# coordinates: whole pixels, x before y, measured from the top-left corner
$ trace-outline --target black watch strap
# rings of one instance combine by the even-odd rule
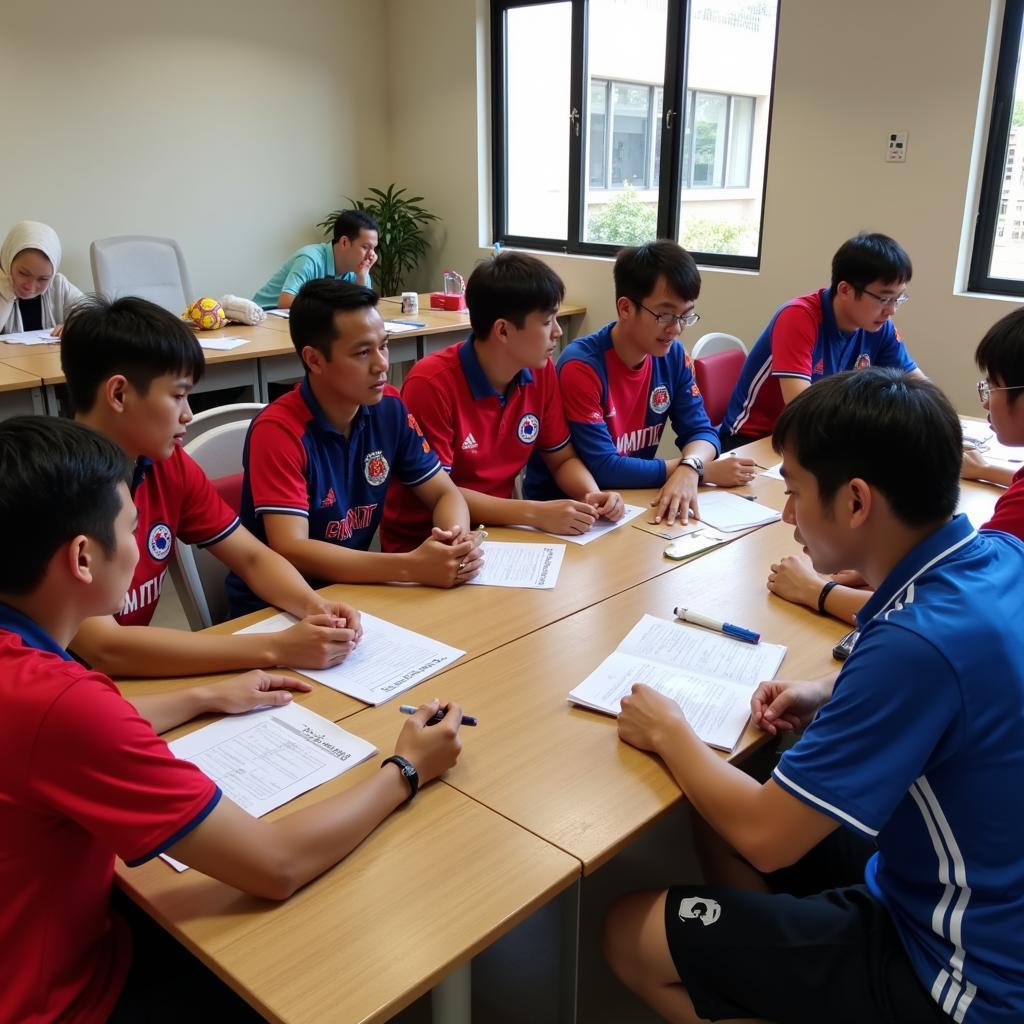
[[[410,789],[410,794],[406,802],[411,801],[418,791],[419,785],[419,776],[417,771],[413,764],[403,757],[396,755],[392,755],[384,760],[381,765],[382,768],[391,763],[397,765],[403,777],[409,785]]]

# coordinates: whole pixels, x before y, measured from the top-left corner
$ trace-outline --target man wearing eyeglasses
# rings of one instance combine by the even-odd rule
[[[892,238],[878,233],[862,233],[845,242],[833,257],[831,287],[788,301],[775,314],[751,350],[732,395],[721,429],[722,448],[726,450],[770,434],[782,409],[813,382],[841,371],[877,366],[898,368],[915,377],[925,377],[909,354],[892,320],[894,312],[910,298],[904,291],[912,276],[912,262],[903,248]]]
[[[617,320],[567,346],[558,362],[559,384],[573,445],[601,488],[661,488],[653,502],[656,521],[686,522],[691,513],[698,514],[697,489],[701,481],[730,487],[748,483],[758,470],[751,459],[715,460],[719,453],[719,435],[709,420],[687,356],[678,340],[683,330],[701,319],[694,307],[702,280],[691,255],[674,242],[662,240],[620,250],[614,269]],[[535,457],[529,465],[523,493],[537,499],[557,496],[557,486]],[[656,456],[665,425],[670,420],[676,435],[680,456],[663,460]]]

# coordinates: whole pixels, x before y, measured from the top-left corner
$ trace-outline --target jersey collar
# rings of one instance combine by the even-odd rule
[[[331,278],[337,276],[336,272],[335,261],[332,243],[322,243],[325,247],[325,261],[326,277]]]
[[[819,295],[822,312],[823,323],[825,327],[826,337],[842,337],[849,338],[851,334],[841,331],[838,327],[833,307],[834,293],[832,287],[821,289]]]
[[[862,628],[872,619],[889,611],[919,577],[948,558],[965,545],[977,537],[977,531],[963,513],[955,516],[946,524],[907,553],[891,571],[874,594],[857,615],[858,625]]]
[[[74,660],[42,627],[18,610],[0,601],[0,629],[17,634],[27,647],[54,654],[66,661]]]
[[[300,392],[303,399],[313,416],[313,420],[318,430],[324,433],[340,437],[346,436],[334,426],[327,417],[311,388],[307,374],[300,383]],[[360,405],[351,423],[349,440],[355,437],[358,432],[362,430],[365,420],[367,407]]]
[[[153,459],[143,456],[139,456],[136,461],[130,487],[130,491],[133,496],[146,477],[148,471],[153,464]]]
[[[480,400],[493,396],[497,398],[502,405],[505,401],[505,396],[498,393],[489,382],[478,359],[474,346],[474,337],[472,334],[459,346],[458,355],[463,372],[467,380],[473,399]],[[522,368],[511,381],[511,387],[523,387],[533,381],[533,374],[528,368]]]

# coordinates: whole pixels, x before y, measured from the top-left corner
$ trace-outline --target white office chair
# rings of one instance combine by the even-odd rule
[[[138,235],[125,235],[92,241],[90,255],[95,291],[111,299],[127,296],[137,296],[149,300],[179,316],[195,298],[184,257],[180,247],[173,239]]]
[[[218,406],[197,413],[188,425],[186,451],[192,454],[191,444],[201,436],[211,430],[225,424],[241,422],[248,424],[265,405],[255,401],[254,403],[241,403]],[[226,470],[222,475],[228,475],[239,470],[241,466],[241,449],[238,451],[238,468]],[[212,478],[214,474],[208,470],[207,474]]]
[[[243,446],[250,422],[262,405],[246,403],[218,408],[196,416],[189,428],[191,434],[197,422],[200,431],[187,442],[184,449],[201,467],[224,498],[237,510],[240,504]],[[201,629],[227,619],[228,603],[225,585],[228,569],[210,552],[177,541],[169,571],[191,629]],[[234,410],[235,419],[224,419],[229,410]],[[207,429],[203,429],[204,423],[218,421]]]
[[[729,334],[718,332],[712,332],[704,335],[695,343],[690,356],[695,359],[734,349],[739,349],[746,355],[748,351],[746,345],[738,338]]]

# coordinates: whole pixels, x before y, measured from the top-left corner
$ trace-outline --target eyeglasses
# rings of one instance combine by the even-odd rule
[[[650,309],[641,303],[636,302],[637,306],[651,314],[660,327],[667,327],[674,323],[679,330],[695,324],[701,319],[700,314],[692,310],[688,313],[678,315],[670,313],[658,313]]]
[[[1011,391],[1024,389],[1024,385],[1004,387],[991,386],[987,379],[977,381],[977,388],[980,400],[983,404],[989,401],[991,392],[996,391]]]
[[[860,290],[880,303],[883,308],[890,306],[895,309],[906,303],[911,297],[905,293],[902,293],[896,296],[885,297],[877,294],[866,288]]]

